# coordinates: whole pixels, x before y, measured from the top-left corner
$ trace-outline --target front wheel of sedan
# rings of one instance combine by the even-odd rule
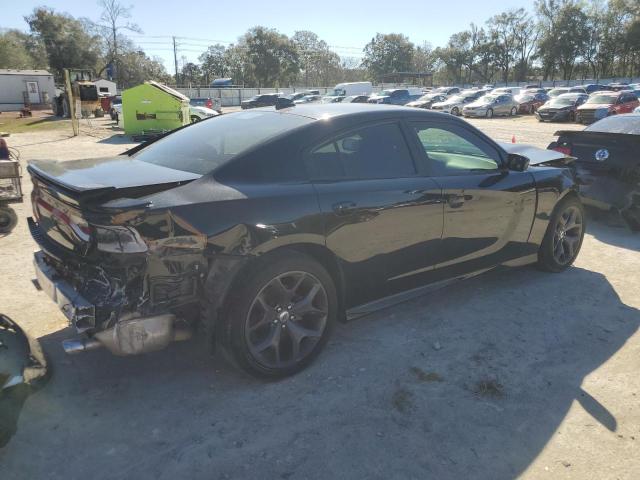
[[[494,113],[492,109],[490,107],[488,110],[487,108],[486,114],[486,118],[492,118]]]
[[[318,262],[303,254],[293,251],[257,260],[255,265],[245,275],[229,306],[226,329],[227,345],[234,359],[242,369],[255,376],[274,379],[294,374],[306,367],[320,352],[328,340],[337,316],[337,299],[336,290],[330,275]]]
[[[559,272],[565,269],[574,262],[581,248],[585,231],[585,222],[584,207],[578,198],[571,196],[560,201],[556,207],[552,215],[544,238],[538,253],[538,266],[543,270],[553,272]]]
[[[510,116],[514,116],[517,115],[517,109],[516,107],[512,107],[511,111],[510,112]]]

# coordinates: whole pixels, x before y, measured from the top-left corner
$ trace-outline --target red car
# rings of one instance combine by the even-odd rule
[[[513,98],[519,104],[518,113],[523,114],[532,114],[536,112],[539,107],[549,100],[549,96],[545,93],[528,91],[524,91],[523,93]]]
[[[622,91],[618,92],[598,92],[591,95],[585,103],[577,108],[576,115],[576,119],[579,123],[590,124],[596,121],[611,115],[627,113],[631,113],[634,109],[640,105],[638,98],[633,92],[627,91]]]

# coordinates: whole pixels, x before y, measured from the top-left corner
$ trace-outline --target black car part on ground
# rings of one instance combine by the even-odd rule
[[[26,334],[20,326],[4,314],[0,314],[0,448],[6,445],[16,431],[19,414],[23,404],[29,394],[44,385],[51,374],[44,354],[38,341]]]
[[[602,210],[613,211],[619,214],[633,231],[640,231],[640,158],[637,153],[640,149],[640,115],[628,114],[606,118],[581,131],[556,131],[558,139],[547,147],[577,158],[574,167],[581,194],[586,204]]]
[[[300,258],[276,276],[322,285],[328,299],[335,288],[339,318],[367,310],[371,304],[427,284],[432,285],[503,265],[511,266],[535,262],[559,200],[576,194],[569,170],[544,166],[565,156],[531,147],[525,152],[522,146],[502,147],[463,120],[418,109],[366,105],[314,104],[279,110],[267,109],[227,115],[213,122],[199,122],[118,158],[53,163],[37,162],[29,166],[33,181],[31,233],[42,249],[35,258],[40,286],[57,302],[76,329],[88,335],[91,341],[70,345],[73,352],[102,345],[119,355],[159,349],[171,340],[186,337],[174,323],[181,318],[191,326],[201,324],[205,338],[239,339],[227,311],[243,285],[266,269],[256,269],[256,260],[286,256]],[[473,169],[464,175],[446,175],[440,170],[477,161],[484,169]],[[455,139],[449,156],[440,146],[443,134]],[[278,325],[287,323],[286,315],[275,308]],[[306,276],[297,276],[295,268],[308,268]],[[295,300],[291,300],[291,315],[296,314]],[[391,154],[399,162],[387,162]],[[326,284],[326,273],[334,287]]]

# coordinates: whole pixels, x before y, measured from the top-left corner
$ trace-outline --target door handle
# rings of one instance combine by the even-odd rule
[[[356,209],[356,203],[352,201],[343,201],[345,202],[340,202],[333,205],[333,211],[338,215],[346,215],[352,212]]]
[[[465,195],[451,194],[449,196],[448,194],[447,202],[451,208],[458,208],[464,205],[465,201]]]

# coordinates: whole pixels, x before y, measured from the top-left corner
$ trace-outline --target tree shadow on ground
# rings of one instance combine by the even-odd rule
[[[256,381],[201,352],[194,341],[173,345],[162,352],[120,359],[101,350],[73,357],[63,355],[59,342],[73,334],[68,328],[40,339],[56,370],[48,386],[27,400],[15,439],[0,454],[4,472],[28,478],[157,478],[368,478],[511,479],[523,473],[558,430],[575,400],[606,432],[620,429],[616,414],[598,392],[581,387],[586,376],[601,367],[636,333],[640,320],[639,310],[624,305],[604,275],[574,267],[557,276],[526,269],[489,274],[341,326],[315,365],[293,378],[271,383]],[[75,454],[59,456],[60,448]]]

